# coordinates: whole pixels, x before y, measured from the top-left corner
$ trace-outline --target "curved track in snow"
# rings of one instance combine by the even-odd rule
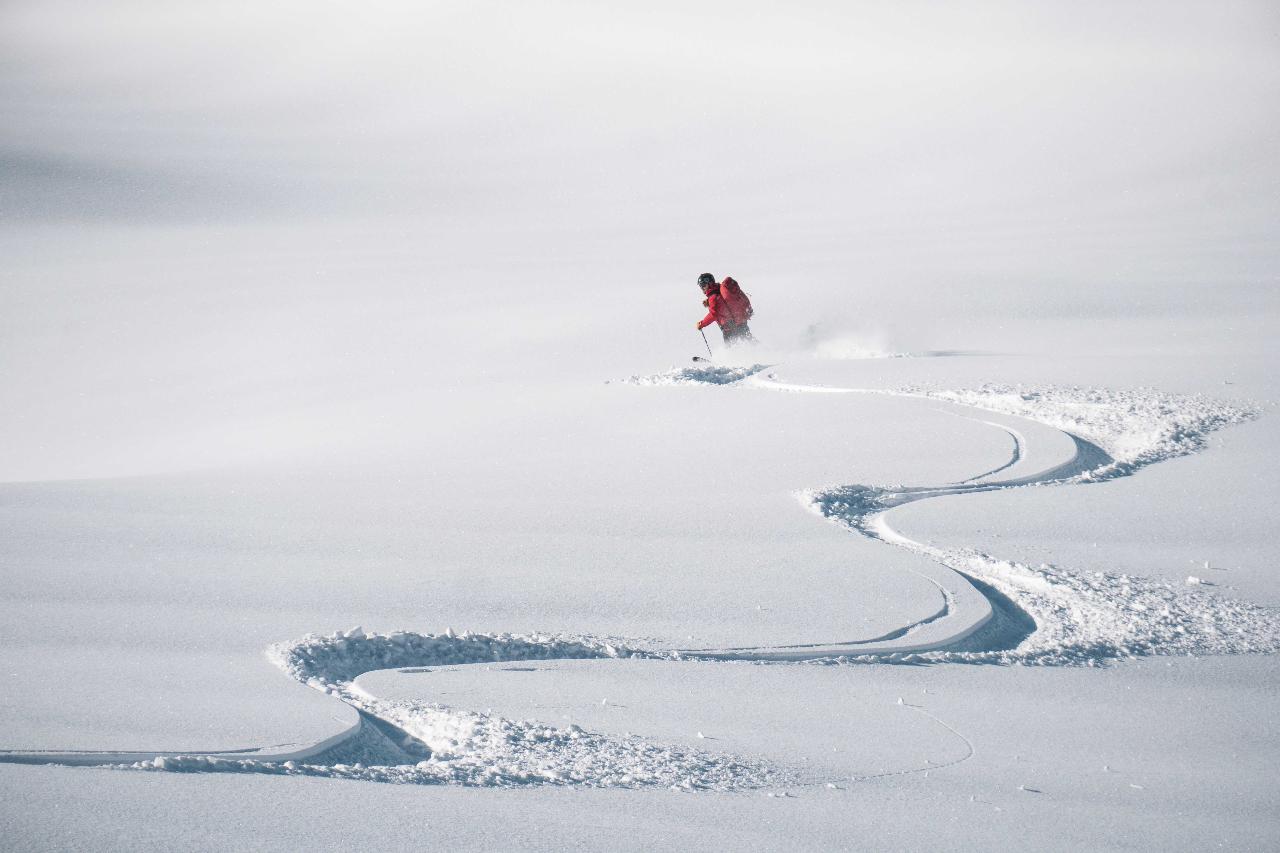
[[[1008,425],[979,417],[952,412],[1008,433],[1013,443],[1011,458],[1002,465],[957,483],[909,487],[846,486],[802,493],[801,497],[816,511],[861,535],[926,556],[945,567],[940,576],[916,572],[938,588],[944,601],[941,609],[925,618],[875,638],[842,642],[684,650],[688,656],[722,659],[793,661],[846,657],[888,657],[959,648],[980,631],[987,628],[980,641],[963,647],[971,650],[1005,651],[1016,647],[1029,632],[1029,617],[1011,601],[948,563],[942,550],[907,538],[893,529],[885,516],[895,508],[932,498],[1001,490],[1024,486],[1061,484],[1116,463],[1103,448],[1070,433],[1071,455],[1037,472],[1004,479],[990,479],[1019,465],[1028,453],[1022,432]],[[801,385],[750,375],[745,383],[754,387],[797,393],[854,394],[890,393],[899,396],[924,396],[908,392],[886,392]]]
[[[928,558],[919,573],[938,587],[944,604],[930,616],[875,638],[790,645],[678,650],[643,648],[606,638],[492,635],[367,634],[358,629],[276,645],[267,655],[290,676],[349,705],[357,715],[345,731],[311,747],[180,755],[139,752],[0,753],[0,761],[70,764],[108,764],[148,770],[309,775],[405,783],[454,783],[492,786],[539,784],[727,789],[807,782],[796,771],[759,761],[652,743],[644,738],[609,736],[419,702],[387,701],[364,692],[355,678],[375,670],[509,661],[620,657],[844,663],[881,662],[1083,664],[1138,655],[1262,653],[1280,651],[1280,618],[1271,610],[1144,578],[1022,565],[970,550],[944,550],[909,539],[893,529],[887,518],[894,508],[932,498],[1021,488],[1093,483],[1131,475],[1146,465],[1198,451],[1211,431],[1255,417],[1257,413],[1199,398],[1091,389],[985,387],[966,391],[921,389],[873,390],[796,385],[780,381],[762,365],[747,367],[705,366],[628,380],[637,385],[727,386],[731,390],[840,394],[887,394],[932,400],[1009,434],[1012,456],[1001,465],[957,483],[910,487],[851,484],[805,492],[799,496],[813,511],[855,533]],[[1063,452],[1045,461],[1028,445],[1027,430],[1008,421],[1057,432]]]

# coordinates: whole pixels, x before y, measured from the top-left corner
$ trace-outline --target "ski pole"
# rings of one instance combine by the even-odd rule
[[[699,329],[700,333],[704,339],[704,343],[708,351],[709,356],[714,357],[705,333],[705,329]]]

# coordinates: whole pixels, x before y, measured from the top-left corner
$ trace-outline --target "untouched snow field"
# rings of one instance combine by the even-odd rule
[[[0,666],[0,834],[7,849],[849,849],[1270,850],[1279,847],[1280,532],[1276,524],[1280,331],[1274,12],[1267,5],[991,6],[986,12],[863,5],[775,8],[709,3],[626,12],[585,4],[451,8],[386,2],[353,11],[284,1],[213,8],[114,1],[94,11],[22,1],[0,13],[8,73],[0,84],[0,407]],[[703,361],[696,275],[736,276],[753,296],[760,346]]]

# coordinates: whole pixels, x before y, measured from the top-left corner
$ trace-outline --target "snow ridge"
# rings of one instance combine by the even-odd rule
[[[987,384],[975,389],[951,390],[907,386],[886,393],[930,398],[1021,417],[1043,423],[1101,446],[1112,458],[1110,463],[1079,474],[1079,481],[1099,481],[1132,474],[1144,466],[1204,450],[1209,434],[1224,427],[1258,418],[1261,409],[1253,405],[1236,406],[1197,395],[1173,395],[1150,389],[1118,390],[1061,386],[1028,387],[1017,385]]]
[[[1150,655],[1218,655],[1280,652],[1280,619],[1274,611],[1257,605],[1138,576],[1103,572],[1081,573],[1046,564],[1033,567],[971,550],[956,550],[937,554],[939,561],[961,574],[980,578],[1004,593],[1034,620],[1035,630],[1013,650],[944,651],[922,655],[917,660],[975,663],[1018,663],[1042,665],[1094,665],[1105,660]]]
[[[388,701],[369,695],[353,682],[361,673],[388,668],[424,668],[450,665],[575,658],[613,658],[658,655],[591,638],[466,634],[427,635],[407,632],[370,635],[358,629],[273,645],[267,656],[293,678],[354,706],[361,714],[361,728],[353,738],[306,762],[278,762],[211,756],[161,756],[117,766],[138,770],[177,772],[229,772],[330,777],[403,784],[457,784],[490,787],[542,785],[636,788],[664,787],[679,790],[727,790],[793,783],[795,774],[764,762],[657,743],[638,736],[611,737],[573,726],[559,728],[416,701]]]
[[[981,587],[995,605],[996,626],[944,647],[894,657],[907,662],[1025,663],[1046,665],[1095,664],[1103,660],[1146,655],[1273,653],[1280,650],[1280,615],[1270,609],[1142,577],[1101,572],[1081,573],[1046,564],[1031,567],[972,550],[941,550],[909,539],[893,531],[883,516],[896,506],[933,497],[1038,485],[1090,484],[1133,474],[1144,466],[1203,450],[1212,431],[1257,417],[1258,409],[1237,407],[1200,397],[1181,397],[1148,390],[1129,391],[1052,387],[1037,389],[991,385],[970,391],[905,389],[891,392],[940,400],[1036,420],[1069,433],[1078,447],[1074,462],[1036,476],[1002,481],[913,488],[850,485],[803,493],[800,498],[818,513],[860,534],[923,554]]]

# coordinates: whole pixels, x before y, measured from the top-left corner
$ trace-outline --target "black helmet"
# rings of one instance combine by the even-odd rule
[[[702,273],[698,278],[698,285],[704,288],[715,285],[716,281],[714,276],[710,273]]]

